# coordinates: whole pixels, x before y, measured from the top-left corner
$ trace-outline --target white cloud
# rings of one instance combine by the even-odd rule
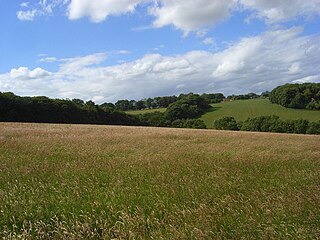
[[[120,0],[122,1],[116,0],[72,0],[68,8],[68,17],[73,20],[78,19],[84,17],[88,17],[94,22],[99,22],[103,21],[110,15],[118,15],[133,12],[136,6],[144,0]]]
[[[209,37],[205,38],[202,42],[206,45],[215,45],[215,40],[213,38]]]
[[[272,23],[288,21],[297,17],[310,17],[314,15],[320,15],[320,0],[239,0],[245,7],[256,11],[255,16],[259,18],[265,19],[267,22]]]
[[[139,4],[148,3],[149,9],[149,13],[155,17],[153,26],[157,28],[163,27],[168,25],[172,25],[176,28],[182,30],[187,34],[192,31],[198,32],[200,34],[205,33],[205,29],[213,26],[229,17],[231,11],[238,11],[243,8],[252,10],[255,13],[250,18],[261,18],[265,20],[269,23],[274,23],[288,21],[298,17],[310,17],[320,14],[320,0],[228,0],[221,1],[219,0],[132,0],[71,0],[68,9],[68,15],[70,19],[78,19],[84,17],[88,17],[94,22],[99,22],[103,21],[110,15],[119,15],[133,12]]]
[[[300,63],[296,62],[292,64],[288,69],[288,73],[291,74],[297,74],[301,72],[301,70]]]
[[[41,57],[47,57],[49,55],[45,53],[41,53],[36,56]]]
[[[22,2],[20,5],[20,7],[24,7],[22,8],[27,7],[29,6],[29,2]]]
[[[45,16],[50,15],[53,13],[53,9],[59,6],[67,5],[66,4],[70,1],[68,0],[40,0],[35,4],[31,5],[30,2],[24,2],[20,4],[20,7],[28,10],[21,10],[17,12],[17,18],[22,21],[33,21],[36,17],[41,16]]]
[[[86,68],[89,67],[93,68],[98,64],[102,62],[107,57],[105,53],[96,53],[98,54],[94,54],[83,57],[81,57],[62,59],[63,63],[60,67],[60,73],[73,75],[78,75],[82,73],[84,71],[86,71]]]
[[[309,76],[299,79],[296,80],[291,83],[299,83],[299,84],[303,83],[312,82],[320,82],[320,75],[312,75],[314,76]]]
[[[149,14],[155,17],[153,24],[135,28],[136,31],[148,29],[152,26],[158,28],[170,25],[183,31],[185,35],[191,32],[195,32],[200,36],[204,36],[208,29],[220,22],[229,18],[232,12],[238,12],[246,9],[250,11],[247,19],[253,19],[257,18],[262,19],[271,24],[286,22],[301,17],[308,19],[314,16],[320,16],[320,0],[41,0],[36,4],[32,5],[26,1],[19,5],[23,10],[17,12],[17,17],[21,20],[32,20],[38,16],[49,15],[53,14],[54,8],[61,6],[66,6],[67,15],[69,19],[74,20],[86,17],[90,18],[92,22],[98,23],[104,21],[110,16],[116,16],[124,14],[133,13],[139,5],[148,10]]]
[[[130,51],[126,50],[115,50],[117,51],[113,51],[112,53],[118,55],[127,55],[131,53]]]
[[[59,60],[55,57],[45,57],[43,58],[42,58],[38,61],[43,62],[48,62],[49,63],[58,61]]]
[[[104,66],[103,61],[107,57],[105,53],[99,53],[82,57],[59,59],[61,64],[58,70],[52,73],[40,68],[32,70],[25,68],[12,69],[10,73],[0,74],[0,91],[11,91],[21,95],[46,95],[51,97],[68,98],[80,98],[86,100],[93,99],[99,103],[107,101],[115,101],[119,99],[140,99],[146,97],[174,94],[178,94],[182,92],[223,92],[227,94],[251,92],[261,92],[285,83],[311,81],[320,82],[319,60],[320,50],[320,35],[301,36],[301,28],[293,28],[285,30],[269,31],[254,37],[243,38],[222,51],[214,53],[206,51],[194,51],[174,56],[165,56],[158,54],[150,54],[134,61],[111,66]]]
[[[25,11],[18,11],[17,14],[17,18],[22,21],[30,21],[34,20],[35,17],[37,13],[37,10],[35,9],[31,10]]]
[[[209,27],[229,17],[229,11],[233,4],[235,0],[223,0],[225,1],[216,0],[162,0],[158,5],[151,8],[150,13],[156,17],[156,19],[154,22],[154,26],[159,28],[168,25],[172,25],[179,29],[183,30],[186,34],[192,31],[198,31],[206,27]]]
[[[51,73],[41,68],[35,68],[34,70],[30,70],[26,67],[20,67],[17,69],[12,69],[10,72],[10,76],[12,79],[16,79],[25,80],[36,78],[42,78],[50,75]]]

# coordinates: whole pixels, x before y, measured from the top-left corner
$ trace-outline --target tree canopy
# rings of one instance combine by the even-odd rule
[[[302,84],[287,84],[274,88],[270,94],[270,101],[288,108],[306,109],[315,110],[320,110],[320,83],[306,83]]]
[[[0,121],[19,122],[57,123],[75,123],[98,124],[127,125],[140,125],[139,120],[135,117],[124,113],[106,105],[100,106],[91,101],[85,102],[79,99],[68,100],[56,99],[52,99],[43,96],[39,97],[20,97],[12,93],[0,93]]]

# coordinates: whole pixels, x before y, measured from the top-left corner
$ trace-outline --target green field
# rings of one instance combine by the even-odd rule
[[[320,121],[320,111],[312,110],[294,109],[286,108],[276,104],[272,104],[268,99],[253,99],[251,100],[241,100],[225,102],[220,103],[216,104],[211,104],[212,110],[202,116],[201,118],[205,123],[208,128],[212,128],[213,122],[225,116],[233,116],[237,120],[243,121],[250,117],[254,117],[266,115],[276,115],[285,120],[296,119],[305,119],[311,121]],[[132,111],[126,113],[136,115],[138,114],[151,113],[156,111],[165,112],[166,108],[161,108],[159,109],[151,109]]]
[[[268,99],[254,99],[252,100],[242,100],[225,102],[217,104],[212,104],[213,110],[207,113],[200,118],[204,121],[208,128],[212,128],[213,122],[225,116],[230,116],[235,117],[236,120],[245,120],[249,117],[255,117],[265,115],[276,115],[283,119],[287,120],[292,119],[306,119],[312,121],[320,121],[320,111],[305,110],[295,109],[286,108],[276,104],[272,104]]]
[[[165,112],[166,110],[166,108],[159,108],[155,109],[148,109],[140,110],[126,111],[127,114],[137,115],[139,114],[143,114],[157,112],[157,111],[160,112]]]
[[[105,126],[0,123],[0,239],[7,239],[318,239],[320,235],[320,136],[179,129]]]

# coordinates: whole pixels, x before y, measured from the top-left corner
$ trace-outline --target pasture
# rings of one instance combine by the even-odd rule
[[[320,136],[200,130],[110,126],[0,123],[0,238],[7,239],[81,239],[227,239],[316,239],[320,237]]]
[[[242,100],[231,101],[215,104],[211,104],[212,110],[202,116],[201,118],[205,123],[208,128],[212,128],[213,122],[216,120],[226,116],[230,116],[234,117],[237,121],[241,121],[245,120],[250,117],[256,117],[266,115],[275,115],[279,116],[282,120],[305,119],[311,121],[320,121],[320,111],[315,110],[293,109],[284,107],[276,104],[272,104],[268,99],[260,99]]]
[[[149,109],[137,110],[126,111],[127,114],[137,115],[140,114],[152,113],[157,112],[165,112],[166,110],[166,108],[157,108],[153,109]]]

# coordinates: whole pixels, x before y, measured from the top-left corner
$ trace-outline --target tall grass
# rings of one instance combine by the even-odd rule
[[[319,136],[234,132],[199,130],[77,125],[11,124],[1,123],[0,128],[0,237],[7,239],[64,239],[112,239],[223,239],[228,238],[241,239],[316,239],[320,237],[320,161]]]

